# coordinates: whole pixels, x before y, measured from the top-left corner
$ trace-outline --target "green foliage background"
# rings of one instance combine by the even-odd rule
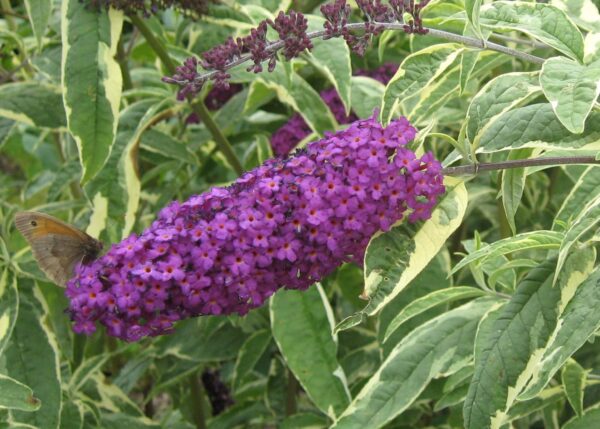
[[[250,170],[272,155],[268,137],[295,112],[300,112],[317,137],[340,127],[317,91],[334,85],[346,107],[367,118],[377,106],[385,123],[403,113],[420,130],[412,149],[432,151],[446,165],[544,157],[597,156],[600,145],[600,16],[597,0],[554,0],[547,2],[432,0],[422,13],[425,26],[496,43],[543,58],[543,64],[455,41],[388,30],[374,40],[364,59],[352,55],[342,39],[314,40],[315,50],[289,63],[280,61],[274,72],[253,75],[242,66],[232,70],[232,81],[244,87],[211,117],[234,151],[228,155],[218,134],[204,124],[187,123],[193,106],[175,99],[175,89],[160,80],[170,72],[160,48],[175,61],[206,51],[231,36],[244,35],[260,21],[290,7],[291,1],[249,0],[211,5],[208,15],[197,21],[170,9],[143,20],[113,10],[95,14],[77,0],[0,1],[0,428],[226,428],[243,427],[318,428],[488,428],[588,428],[600,426],[600,349],[595,339],[600,323],[600,272],[596,263],[600,206],[600,167],[583,165],[528,167],[446,179],[447,190],[428,222],[398,226],[371,239],[363,267],[347,265],[306,292],[280,291],[263,307],[244,317],[202,317],[180,322],[174,334],[130,344],[117,341],[99,332],[88,338],[71,333],[63,291],[46,281],[12,222],[15,211],[26,209],[50,212],[110,244],[148,226],[163,205],[236,180],[236,162]],[[235,404],[215,416],[199,375],[216,369]],[[367,77],[352,77],[352,70],[375,67],[384,61],[401,65],[387,87]],[[317,1],[299,1],[295,6],[307,14],[311,29],[322,28]]]

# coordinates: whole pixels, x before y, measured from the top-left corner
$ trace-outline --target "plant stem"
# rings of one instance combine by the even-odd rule
[[[548,166],[578,164],[600,164],[600,160],[596,160],[595,156],[580,156],[576,157],[544,157],[487,163],[472,164],[468,165],[453,167],[449,167],[442,169],[442,174],[450,176],[471,175],[475,175],[480,172],[486,171],[501,170],[513,168],[519,168],[537,166]]]
[[[153,32],[139,16],[135,14],[127,15],[133,24],[142,34],[150,46],[160,59],[169,72],[175,72],[176,66],[174,62],[168,53],[165,47],[159,39],[155,37]]]
[[[22,15],[11,10],[0,9],[0,15],[9,16],[19,18],[24,20],[28,20],[28,17],[24,15]]]
[[[549,46],[542,43],[538,42],[534,40],[527,39],[515,38],[501,34],[496,34],[492,33],[489,37],[506,42],[510,42],[514,43],[530,45],[536,48],[546,48]]]
[[[291,416],[297,412],[297,403],[296,399],[298,387],[298,382],[295,377],[293,373],[288,369],[287,374],[288,378],[287,382],[286,401],[286,416]]]
[[[121,37],[118,43],[117,47],[117,51],[116,58],[119,65],[121,69],[123,84],[123,90],[125,91],[133,88],[133,86],[128,64],[127,57],[123,45],[123,37]]]
[[[432,36],[443,38],[447,40],[464,44],[469,46],[496,51],[502,53],[530,62],[540,65],[544,63],[545,59],[498,44],[491,42],[487,42],[483,40],[457,34],[441,30],[433,29],[428,29],[430,32],[426,33]]]
[[[194,423],[197,429],[206,429],[206,419],[204,409],[204,400],[203,389],[199,379],[197,373],[193,373],[193,374],[189,376],[189,380],[191,392],[191,396],[192,412],[194,420]]]
[[[504,206],[503,199],[497,198],[496,203],[497,215],[498,219],[500,236],[502,239],[507,238],[512,236],[512,232],[505,210]],[[498,182],[497,184],[499,194],[502,192],[502,187],[503,177],[500,173],[498,176]],[[510,260],[510,254],[506,255],[506,257]]]
[[[428,31],[425,35],[441,38],[453,42],[461,43],[468,46],[500,52],[523,60],[537,64],[543,64],[545,59],[498,44],[471,37],[461,35],[442,30],[430,28],[424,28]],[[386,30],[404,31],[404,24],[398,22],[390,23],[373,22],[369,23],[380,27]],[[227,70],[250,60],[251,54],[244,54],[237,59],[232,61],[225,66],[223,70]],[[266,52],[274,52],[284,47],[285,41],[279,40],[267,44],[265,48]],[[206,73],[200,74],[195,78],[195,81],[206,81],[215,75],[220,71],[214,70]],[[326,30],[318,30],[306,33],[309,39],[322,38],[327,35]],[[364,30],[367,23],[351,23],[345,25],[345,28],[351,30]],[[169,82],[183,85],[189,82],[170,79]]]
[[[190,96],[187,98],[190,103],[193,110],[199,117],[205,125],[211,134],[220,150],[226,158],[228,162],[238,175],[242,174],[244,170],[231,145],[214,121],[203,101],[198,101],[192,104]],[[176,73],[176,67],[175,63],[170,56],[161,41],[157,39],[145,22],[138,15],[132,14],[129,17],[131,21],[140,32],[171,74]]]

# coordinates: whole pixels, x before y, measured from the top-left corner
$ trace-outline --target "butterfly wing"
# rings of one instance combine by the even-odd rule
[[[48,234],[37,239],[31,243],[32,252],[40,267],[48,277],[59,286],[66,286],[67,281],[72,277],[75,265],[83,260],[86,253],[85,248],[80,241],[72,237],[68,236],[53,234]]]
[[[32,248],[32,252],[40,267],[48,277],[57,284],[64,287],[66,283],[72,276],[75,265],[83,260],[85,256],[89,254],[89,250],[102,247],[99,242],[83,232],[51,216],[42,213],[32,212],[21,212],[16,214],[15,219],[16,227],[24,236]]]

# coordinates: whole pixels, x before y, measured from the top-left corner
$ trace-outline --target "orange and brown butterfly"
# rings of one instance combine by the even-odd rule
[[[84,232],[58,219],[43,213],[29,211],[15,213],[15,224],[17,228],[31,246],[33,255],[42,271],[55,283],[60,286],[65,287],[67,282],[73,275],[75,266],[80,262],[86,264],[97,258],[103,246],[101,242],[95,239]]]

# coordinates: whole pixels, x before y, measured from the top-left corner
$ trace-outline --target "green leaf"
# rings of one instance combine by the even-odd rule
[[[526,389],[519,395],[519,399],[528,399],[538,394],[547,384],[573,353],[577,351],[600,327],[600,313],[597,306],[600,301],[600,269],[596,268],[578,287],[573,298],[568,303],[561,315],[550,344],[546,348],[540,360],[540,365],[534,377],[529,382]]]
[[[43,76],[47,78],[49,82],[60,84],[61,76],[61,67],[62,47],[59,41],[52,41],[44,46],[43,51],[32,58],[32,64],[39,72]],[[65,125],[66,123],[66,117],[65,119]]]
[[[38,410],[41,406],[39,399],[33,396],[33,391],[27,386],[5,375],[0,374],[0,408],[4,408],[20,410],[29,412]]]
[[[167,134],[154,129],[150,129],[143,133],[141,140],[141,148],[150,152],[157,153],[166,157],[195,165],[199,165],[200,163],[196,154],[191,150],[189,145],[183,142],[177,140]]]
[[[79,179],[80,173],[80,165],[75,159],[64,163],[56,172],[56,174],[49,186],[47,196],[47,201],[54,201],[59,199],[61,192],[69,185]]]
[[[271,333],[267,330],[262,330],[256,332],[249,337],[241,347],[236,360],[233,376],[233,384],[234,388],[238,387],[242,384],[244,379],[253,369],[256,364],[267,348],[271,341]]]
[[[480,9],[482,1],[480,0],[465,0],[465,9],[467,18],[473,29],[476,35],[481,39],[483,38],[480,26]]]
[[[118,241],[128,236],[134,226],[141,190],[139,174],[137,167],[137,153],[141,137],[146,129],[153,124],[155,117],[174,104],[174,100],[169,98],[164,100],[146,99],[130,105],[120,114],[118,132],[116,141],[106,165],[99,174],[84,187],[85,191],[93,206],[93,212],[87,233],[95,237],[100,236],[101,232],[106,231],[104,235],[105,241],[112,242]]]
[[[124,413],[136,417],[143,417],[143,413],[137,405],[137,404],[115,385],[111,383],[100,373],[95,373],[88,379],[80,397],[83,400],[93,397],[93,407],[100,410],[102,415],[109,414]],[[106,410],[107,413],[101,412]]]
[[[334,329],[334,333],[337,333],[339,331],[347,330],[358,325],[362,323],[366,320],[366,314],[363,312],[358,312],[347,317],[337,324]]]
[[[572,133],[579,134],[583,132],[585,122],[600,92],[600,59],[588,65],[583,65],[563,57],[549,58],[544,64],[540,76],[540,84],[558,119]]]
[[[391,301],[383,308],[377,318],[377,338],[382,345],[378,349],[382,349],[384,357],[388,355],[395,346],[407,335],[413,330],[446,311],[449,306],[445,305],[430,308],[406,321],[388,337],[384,344],[384,335],[395,317],[414,302],[432,293],[452,286],[452,280],[449,275],[450,267],[450,256],[446,249],[442,248],[438,253],[416,277]]]
[[[104,353],[99,355],[94,356],[87,359],[79,365],[69,380],[69,390],[73,393],[81,390],[90,377],[95,376],[110,357],[111,357],[109,353]]]
[[[588,371],[584,370],[575,360],[569,358],[562,370],[561,377],[565,393],[571,406],[579,417],[581,417],[583,413],[583,392],[585,387]]]
[[[586,238],[586,233],[595,232],[598,222],[600,222],[600,196],[598,196],[587,203],[584,207],[580,207],[580,212],[568,229],[565,234],[559,250],[558,262],[557,265],[555,279],[557,278],[567,257],[571,253],[571,249],[577,242]]]
[[[439,411],[444,409],[458,404],[464,401],[468,391],[469,387],[468,379],[461,384],[456,387],[452,390],[443,394],[436,402],[434,406],[434,411]]]
[[[468,265],[475,262],[480,264],[499,255],[505,255],[517,251],[540,249],[558,249],[563,238],[563,234],[552,231],[539,230],[520,234],[500,240],[485,246],[471,253],[463,258],[452,270],[451,274],[455,273],[459,270]]]
[[[74,335],[70,318],[65,318],[65,314],[64,310],[68,307],[69,301],[65,294],[64,288],[59,288],[52,283],[36,281],[38,288],[42,293],[44,297],[44,301],[48,308],[48,318],[51,327],[56,337],[57,346],[61,353],[61,358],[74,363],[76,360],[73,355],[74,351],[73,342]]]
[[[235,358],[246,337],[240,329],[232,327],[224,317],[210,316],[204,316],[199,318],[189,319],[178,324],[177,330],[169,336],[163,336],[154,343],[157,357],[172,356],[180,360],[196,362],[208,362],[231,359]]]
[[[519,148],[570,149],[580,149],[597,142],[600,138],[600,112],[592,112],[587,119],[584,132],[578,135],[574,135],[565,128],[556,117],[549,103],[542,103],[514,109],[502,114],[488,127],[480,133],[480,137],[478,150],[482,152],[491,152]]]
[[[322,287],[318,284],[305,291],[280,290],[272,298],[270,302],[271,327],[273,335],[287,365],[315,405],[324,413],[334,419],[348,405],[350,398],[344,371],[337,360],[337,335],[332,333],[334,325],[333,314]]]
[[[222,413],[210,420],[210,429],[227,429],[247,426],[249,421],[259,416],[267,414],[270,410],[267,409],[262,401],[253,401],[249,404],[245,403],[240,404],[236,404],[226,410]]]
[[[464,286],[446,288],[433,292],[412,302],[404,308],[397,315],[390,323],[384,336],[384,343],[388,338],[394,332],[405,322],[413,317],[426,311],[429,309],[439,305],[468,298],[481,296],[486,294],[481,290],[476,288]]]
[[[292,69],[291,63],[279,64],[272,73],[264,73],[257,75],[253,78],[260,81],[277,95],[279,101],[292,107],[296,112],[300,113],[311,129],[322,135],[326,131],[333,131],[336,127],[336,122],[331,112],[318,93],[311,85]]]
[[[327,427],[328,423],[325,417],[308,412],[302,413],[300,412],[287,417],[281,422],[280,429],[311,429],[322,428]]]
[[[595,5],[592,0],[552,0],[550,3],[565,12],[573,21],[576,24],[580,27],[589,32],[600,32],[600,14],[598,10],[598,3]]]
[[[508,111],[534,97],[541,93],[541,88],[539,85],[539,72],[519,72],[517,73],[509,73],[503,74],[493,79],[484,86],[473,98],[469,106],[467,113],[467,120],[466,135],[473,145],[477,148],[479,138],[483,131],[499,117],[503,113]]]
[[[150,352],[139,354],[128,360],[120,370],[117,376],[113,379],[113,383],[123,391],[124,393],[129,394],[134,387],[135,387],[139,380],[154,362],[154,355]]]
[[[104,429],[120,429],[124,428],[133,429],[161,429],[163,426],[144,416],[133,416],[122,413],[102,413],[101,426]]]
[[[59,129],[66,126],[66,120],[64,111],[62,105],[62,97],[60,88],[33,81],[29,82],[25,82],[11,83],[0,85],[0,115],[7,118],[30,125],[55,129]]]
[[[64,0],[62,4],[61,22],[62,42],[62,72],[63,98],[69,130],[77,144],[83,172],[81,181],[84,185],[101,170],[109,157],[116,135],[122,86],[122,77],[120,67],[114,58],[123,22],[123,13],[112,8],[107,12],[99,13],[77,0]]]
[[[515,215],[520,205],[523,192],[525,186],[526,172],[526,168],[513,168],[502,171],[502,201],[506,217],[513,234],[516,234]],[[522,149],[509,152],[508,160],[527,159],[531,154],[531,150],[527,149]]]
[[[7,140],[15,126],[15,122],[11,119],[5,118],[0,117],[0,150],[4,144]]]
[[[253,142],[248,147],[243,157],[243,164],[246,169],[250,170],[263,164],[268,159],[273,157],[272,147],[269,138],[264,135],[257,135]]]
[[[584,40],[585,53],[584,62],[586,64],[588,64],[598,60],[600,60],[600,31],[598,32],[591,32],[587,34]]]
[[[329,80],[336,90],[346,110],[349,114],[351,103],[351,82],[352,72],[350,58],[350,50],[346,42],[340,38],[334,38],[327,40],[318,39],[313,39],[313,49],[306,55],[313,66],[318,70]],[[304,15],[308,20],[308,31],[318,30],[322,30],[325,20],[323,17],[314,15]]]
[[[536,376],[540,366],[540,360],[556,326],[560,315],[571,298],[593,268],[595,257],[595,251],[587,249],[571,255],[561,275],[558,286],[553,286],[553,274],[556,263],[555,259],[546,260],[530,272],[519,285],[515,293],[491,323],[487,334],[478,339],[474,374],[464,406],[463,413],[466,429],[475,428],[480,429],[500,426],[508,420],[508,413],[520,392],[524,389],[531,378]]]
[[[452,65],[464,49],[461,45],[449,43],[447,44],[438,44],[428,47],[410,55],[405,58],[394,76],[389,82],[384,93],[380,116],[381,122],[385,125],[390,122],[397,108],[407,97],[415,97],[422,91],[426,89],[448,68]]]
[[[510,410],[508,414],[508,420],[517,420],[542,410],[564,399],[564,393],[560,385],[543,390],[534,398],[524,401],[517,402]]]
[[[52,0],[25,0],[25,4],[34,35],[35,35],[38,47],[41,51],[42,45],[42,41],[52,10]]]
[[[353,76],[351,81],[352,89],[352,109],[359,118],[367,118],[373,115],[373,111],[380,106],[385,86],[374,79],[364,76]]]
[[[83,423],[85,410],[83,405],[80,401],[76,400],[69,400],[64,402],[61,412],[61,429],[83,429]]]
[[[33,390],[33,395],[41,401],[41,406],[36,412],[12,411],[11,415],[15,422],[25,423],[43,429],[50,429],[59,428],[59,419],[61,407],[61,378],[58,352],[54,335],[47,327],[47,316],[41,314],[42,301],[38,296],[38,292],[33,282],[28,279],[19,279],[20,302],[17,320],[8,345],[4,353],[7,375],[23,383]],[[47,314],[47,309],[43,312]]]
[[[562,10],[550,5],[541,3],[522,2],[496,1],[481,8],[480,21],[481,25],[491,29],[505,31],[520,31],[552,47],[566,55],[579,61],[583,61],[583,37],[578,29]]]
[[[465,366],[456,372],[450,375],[446,380],[442,391],[446,393],[450,392],[454,390],[465,382],[469,382],[472,377],[474,369],[473,364],[468,364],[470,365]],[[479,325],[480,327],[482,322],[487,316],[495,308],[501,305],[501,303],[497,303],[496,306],[492,307],[482,318]]]
[[[414,401],[433,378],[452,373],[463,367],[465,363],[472,359],[474,338],[480,318],[497,302],[493,299],[484,298],[476,300],[438,316],[410,333],[394,348],[379,368],[332,427],[337,429],[348,428],[374,428],[381,427],[404,411]]]
[[[248,115],[254,112],[264,105],[271,101],[274,97],[273,91],[266,86],[262,81],[257,80],[253,80],[249,85],[248,89],[248,93],[245,101],[244,108],[244,114]]]
[[[564,229],[563,224],[567,226],[581,213],[581,209],[586,206],[587,201],[594,200],[600,196],[600,167],[592,165],[586,168],[572,188],[570,192],[564,200],[563,203],[555,217],[553,225],[553,230],[560,230]]]
[[[18,316],[19,302],[19,296],[17,290],[17,279],[13,272],[6,268],[5,267],[0,278],[0,357],[8,342],[15,325]]]
[[[464,92],[467,84],[469,83],[471,75],[482,52],[478,50],[466,50],[461,56],[461,61],[459,70],[460,76],[459,75],[460,87],[460,95]]]
[[[600,426],[600,408],[594,408],[585,411],[584,415],[580,417],[575,417],[567,422],[561,429],[588,429]]]
[[[457,96],[460,88],[460,64],[447,69],[445,73],[428,85],[429,86],[415,96],[411,96],[402,103],[402,110],[414,125],[423,126],[437,119],[441,108],[453,98]]]
[[[415,278],[438,252],[448,238],[459,226],[465,213],[467,198],[466,190],[463,182],[457,179],[447,177],[445,182],[446,192],[440,199],[430,219],[421,224],[415,233],[407,230],[401,222],[394,226],[386,233],[378,233],[373,236],[365,253],[365,290],[363,295],[368,296],[370,300],[363,312],[369,315],[374,314],[389,302]]]

